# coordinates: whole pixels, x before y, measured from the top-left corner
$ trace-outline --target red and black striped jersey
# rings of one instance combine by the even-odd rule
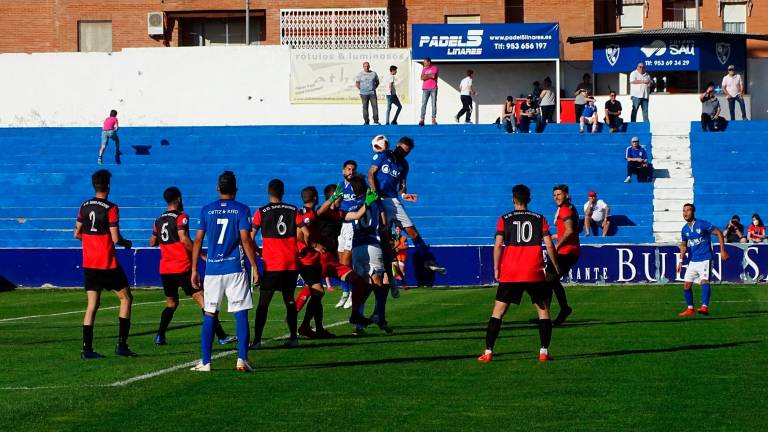
[[[545,236],[549,236],[549,227],[545,218],[540,214],[525,210],[515,210],[500,217],[497,223],[496,236],[503,237],[503,252],[501,260],[499,282],[539,282],[544,280],[544,263],[541,245]]]
[[[160,266],[160,274],[169,274],[184,273],[191,270],[191,258],[189,252],[181,241],[178,231],[189,231],[189,218],[187,214],[174,210],[168,210],[155,220],[153,230],[153,234],[157,239],[160,246],[161,255]]]
[[[255,213],[252,223],[254,228],[262,230],[262,257],[265,267],[265,271],[282,271],[298,269],[298,249],[296,237],[297,226],[302,223],[303,219],[295,206],[283,203],[271,203],[262,207]]]
[[[306,226],[311,236],[307,240],[307,244],[298,241],[298,248],[301,253],[299,259],[302,265],[308,266],[320,264],[320,253],[309,246],[313,243],[320,243],[320,232],[318,224],[315,222],[318,217],[315,210],[310,208],[304,207],[298,211],[301,222],[298,226],[301,227]]]
[[[578,235],[579,216],[576,208],[570,202],[559,206],[556,215],[556,220],[557,236],[558,240],[557,249],[558,254],[578,255],[580,252],[580,243]],[[565,229],[565,221],[572,220],[576,231],[576,235],[572,235],[566,242],[561,242]]]
[[[78,212],[77,221],[82,224],[81,230],[83,254],[83,268],[94,269],[113,269],[118,267],[115,251],[115,246],[111,237],[110,227],[118,227],[119,221],[119,215],[118,206],[108,200],[94,197],[82,203]]]

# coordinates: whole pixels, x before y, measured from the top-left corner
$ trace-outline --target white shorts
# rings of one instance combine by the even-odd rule
[[[711,261],[691,261],[687,266],[686,271],[684,277],[684,282],[700,283],[700,281],[705,280],[709,281],[711,265]]]
[[[381,202],[385,211],[387,217],[387,221],[398,221],[403,228],[413,227],[414,225],[407,213],[404,207],[398,198],[381,198]]]
[[[224,295],[226,295],[228,303],[228,312],[232,313],[253,308],[252,294],[249,281],[249,277],[247,272],[234,273],[221,275],[206,275],[204,279],[204,311],[210,313],[215,313],[219,311]]]
[[[342,223],[340,234],[338,237],[338,252],[347,252],[352,250],[352,244],[354,228],[353,227],[353,223],[349,222]]]
[[[357,246],[352,249],[352,262],[354,271],[358,274],[371,276],[375,273],[381,275],[385,273],[383,254],[381,247],[378,245],[372,244],[374,245],[365,245]]]

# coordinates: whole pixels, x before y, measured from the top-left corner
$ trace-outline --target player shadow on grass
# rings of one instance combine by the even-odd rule
[[[716,349],[733,348],[741,346],[761,343],[763,342],[755,339],[750,341],[733,342],[714,344],[695,344],[664,348],[636,349],[609,351],[589,353],[575,354],[558,356],[557,360],[580,359],[608,357],[643,354],[667,353],[687,351],[710,350]]]
[[[720,316],[716,317],[708,316],[707,317],[685,318],[676,317],[667,319],[633,320],[604,321],[598,320],[582,320],[584,321],[569,320],[556,329],[599,326],[621,325],[630,324],[684,324],[702,322],[725,320],[732,320],[749,319],[749,316]]]
[[[474,353],[464,355],[455,355],[435,356],[386,358],[367,360],[358,360],[342,361],[323,363],[312,363],[300,365],[284,366],[262,366],[257,364],[256,368],[258,372],[274,370],[296,370],[313,369],[344,368],[358,366],[366,366],[390,364],[435,362],[473,360],[477,357]],[[508,355],[516,355],[525,353],[526,352],[515,352],[503,353],[499,356]]]

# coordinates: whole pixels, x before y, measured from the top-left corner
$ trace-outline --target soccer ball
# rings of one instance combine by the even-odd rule
[[[387,137],[383,135],[377,135],[372,139],[371,143],[373,151],[379,153],[384,151],[388,149],[389,143]]]

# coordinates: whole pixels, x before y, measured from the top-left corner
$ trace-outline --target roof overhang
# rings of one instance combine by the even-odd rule
[[[605,40],[618,41],[616,40],[643,38],[653,37],[662,38],[709,38],[714,37],[747,40],[757,40],[768,41],[768,35],[764,34],[744,33],[732,33],[732,32],[671,28],[664,28],[660,29],[653,29],[622,32],[571,36],[567,38],[567,43],[574,44]]]

